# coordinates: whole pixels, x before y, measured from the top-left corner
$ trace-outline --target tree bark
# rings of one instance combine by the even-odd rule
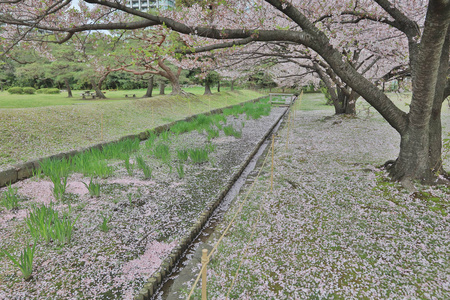
[[[165,84],[164,82],[160,82],[159,88],[160,94],[161,95],[165,95]]]
[[[205,90],[204,95],[210,95],[212,94],[210,86],[210,82],[206,79],[205,80]]]
[[[220,80],[219,78],[217,88],[217,92],[220,92],[221,85]]]
[[[91,79],[91,83],[92,87],[95,91],[96,93],[96,97],[98,97],[100,99],[106,99],[106,97],[103,93],[99,87],[99,84],[96,83],[94,79]]]
[[[73,97],[71,87],[70,88],[69,80],[66,78],[64,79],[66,87],[68,94],[68,98],[72,98]]]
[[[449,68],[450,31],[450,25],[447,30],[447,36],[445,40],[441,57],[438,76],[432,110],[429,126],[429,143],[430,141],[429,152],[430,166],[432,166],[432,172],[436,174],[445,174],[442,163],[442,133],[441,112],[443,103],[446,98],[446,91],[447,76]]]
[[[448,48],[444,51],[443,47],[448,37],[449,13],[450,5],[431,0],[429,5],[425,23],[425,27],[417,56],[415,60],[415,70],[413,80],[413,93],[411,102],[407,128],[401,135],[400,152],[396,162],[391,170],[393,180],[406,180],[417,179],[428,183],[433,181],[436,177],[435,171],[441,160],[441,143],[440,107],[438,102],[442,101],[445,85],[437,86],[443,82],[442,73],[443,68],[448,68]],[[447,65],[441,66],[443,56],[446,56]]]
[[[144,98],[148,98],[152,97],[153,88],[154,80],[154,76],[150,76],[150,78],[148,80],[148,84],[146,94],[142,97]]]
[[[172,89],[172,90],[171,94],[178,95],[183,93],[183,92],[179,83],[178,78],[175,79],[177,80],[171,81]]]
[[[235,80],[231,80],[231,91],[234,91],[234,88]]]

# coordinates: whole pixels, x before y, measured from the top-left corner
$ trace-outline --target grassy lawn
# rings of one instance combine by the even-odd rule
[[[146,89],[138,89],[134,90],[105,91],[105,96],[109,99],[103,100],[83,100],[80,94],[84,91],[72,90],[73,98],[67,98],[67,92],[63,92],[59,94],[54,94],[12,95],[7,92],[0,92],[0,109],[7,108],[20,108],[43,107],[47,106],[70,105],[83,104],[100,101],[103,103],[108,102],[117,102],[117,100],[130,100],[124,96],[127,95],[131,95],[135,94],[138,99],[146,93]],[[191,87],[183,89],[183,90],[189,93],[197,95],[201,95],[205,92],[203,87]],[[159,96],[159,90],[155,89],[153,91],[153,96]],[[165,91],[166,95],[171,92],[171,89],[169,86]]]
[[[191,94],[195,94],[188,97],[166,95],[143,99],[139,98],[124,98],[125,94],[132,94],[143,95],[145,90],[107,92],[108,100],[81,100],[76,97],[71,100],[62,94],[58,95],[11,95],[4,93],[0,95],[0,169],[4,169],[13,164],[90,145],[104,141],[113,140],[125,135],[134,134],[194,114],[208,111],[212,109],[239,103],[262,96],[259,92],[244,90],[231,92],[225,91],[208,96],[200,95],[202,88],[185,89]]]

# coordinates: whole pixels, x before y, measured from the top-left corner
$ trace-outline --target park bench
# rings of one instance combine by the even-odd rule
[[[125,94],[126,99],[127,98],[133,96],[131,97],[136,98],[136,94]]]
[[[88,97],[92,97],[92,99],[96,99],[96,95],[95,92],[86,91],[82,93],[79,95],[83,98],[81,99],[87,99]]]

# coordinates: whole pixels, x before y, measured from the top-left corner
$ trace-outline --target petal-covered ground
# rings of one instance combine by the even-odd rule
[[[19,210],[10,210],[0,207],[0,248],[18,257],[22,249],[33,243],[26,222],[29,211],[33,210],[33,205],[50,205],[61,214],[66,213],[72,221],[76,220],[71,243],[59,245],[53,241],[47,243],[40,240],[36,244],[33,266],[32,279],[26,282],[22,279],[19,269],[0,251],[0,299],[132,299],[161,262],[195,222],[208,204],[215,199],[267,131],[285,110],[274,107],[270,115],[254,120],[245,116],[229,116],[226,125],[242,133],[242,137],[226,136],[222,130],[217,138],[208,139],[205,129],[175,136],[171,134],[159,137],[150,145],[146,142],[141,143],[140,149],[129,160],[131,167],[128,171],[123,160],[110,160],[107,165],[115,171],[107,178],[93,178],[94,182],[101,184],[100,197],[91,197],[86,186],[92,179],[76,173],[68,177],[68,187],[62,200],[56,200],[53,194],[53,184],[48,177],[27,179],[12,186],[20,197]],[[194,163],[191,158],[183,163],[177,155],[177,150],[204,149],[209,149],[209,160],[202,163]],[[165,161],[155,157],[155,150],[162,143],[170,149],[171,158]],[[136,166],[138,154],[152,170],[151,179],[144,179],[144,172]],[[177,168],[183,167],[183,175]],[[0,189],[1,194],[7,190]]]
[[[270,193],[270,155],[248,198],[243,210],[221,244],[208,267],[208,299],[273,299],[450,299],[450,204],[448,187],[419,187],[417,192],[409,193],[396,184],[390,182],[379,168],[385,161],[397,158],[400,136],[379,116],[353,118],[339,117],[324,118],[331,111],[297,111],[293,123],[279,131],[275,141],[274,166],[274,191]],[[230,210],[222,227],[226,226],[247,194],[249,186],[238,198],[234,209]],[[445,117],[444,128],[448,128],[448,117]],[[198,287],[195,293],[197,300],[201,292]],[[289,145],[285,147],[289,129]],[[186,297],[187,288],[181,293]],[[239,273],[233,284],[237,269]]]

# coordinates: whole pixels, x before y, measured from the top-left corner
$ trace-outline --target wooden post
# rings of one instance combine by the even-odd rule
[[[201,260],[202,264],[202,300],[207,300],[207,265],[209,261],[208,260],[208,251],[207,249],[203,249],[202,252],[202,256]]]
[[[291,119],[292,110],[289,111],[288,120],[288,126],[286,140],[286,149],[287,151],[289,140],[289,134]]]
[[[272,153],[272,158],[271,175],[271,192],[273,192],[273,181],[274,173],[273,175],[274,171],[274,141],[275,135],[272,135],[272,143],[271,147]]]

